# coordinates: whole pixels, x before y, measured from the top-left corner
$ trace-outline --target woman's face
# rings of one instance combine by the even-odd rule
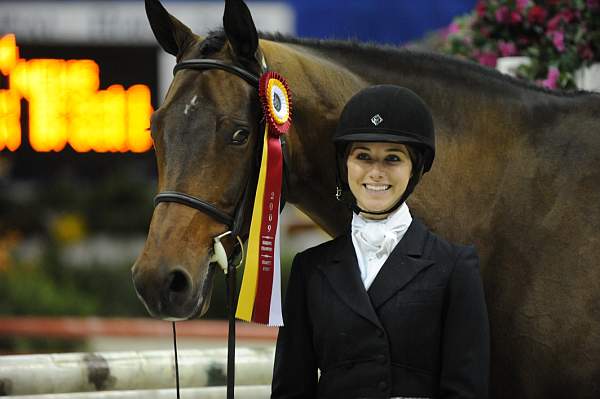
[[[358,206],[363,210],[375,212],[381,212],[391,208],[398,201],[405,191],[411,176],[412,168],[412,163],[406,146],[402,144],[380,142],[374,143],[356,142],[351,145],[347,159],[348,181],[350,189],[356,199]],[[375,215],[364,215],[373,219]],[[386,217],[382,215],[378,218]]]

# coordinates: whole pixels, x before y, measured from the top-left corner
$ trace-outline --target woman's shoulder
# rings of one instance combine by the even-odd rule
[[[435,231],[426,226],[423,222],[417,220],[417,223],[422,223],[424,227],[428,232],[428,239],[425,247],[425,251],[424,255],[432,257],[450,259],[456,259],[467,256],[477,256],[477,252],[476,247],[472,244],[462,243],[458,243],[447,239]]]
[[[342,235],[324,242],[299,252],[297,256],[305,256],[309,257],[316,256],[322,256],[330,253],[338,249],[341,244],[347,239],[347,235]]]
[[[350,237],[346,234],[342,234],[342,235],[306,249],[296,254],[296,258],[299,260],[314,259],[324,259],[341,250],[346,242]]]

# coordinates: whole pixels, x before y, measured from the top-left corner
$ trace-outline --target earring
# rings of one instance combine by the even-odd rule
[[[337,200],[340,201],[341,201],[342,192],[342,188],[341,190],[340,186],[336,186],[336,191],[335,195]]]

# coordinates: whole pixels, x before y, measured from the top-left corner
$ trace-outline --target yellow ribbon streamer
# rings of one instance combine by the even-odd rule
[[[265,124],[264,138],[261,162],[255,197],[252,215],[246,260],[244,268],[243,278],[237,305],[236,316],[238,319],[250,322],[252,318],[258,278],[260,236],[262,220],[263,201],[267,171],[268,147],[268,124]]]

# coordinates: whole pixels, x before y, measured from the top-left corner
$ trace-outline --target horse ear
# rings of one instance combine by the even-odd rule
[[[243,0],[225,0],[225,9],[223,19],[224,29],[228,40],[236,56],[251,61],[256,61],[256,52],[258,48],[258,34],[250,12]]]
[[[177,57],[187,42],[195,36],[189,28],[184,24],[168,13],[159,0],[145,0],[145,7],[147,16],[154,34],[160,46],[167,52]]]

